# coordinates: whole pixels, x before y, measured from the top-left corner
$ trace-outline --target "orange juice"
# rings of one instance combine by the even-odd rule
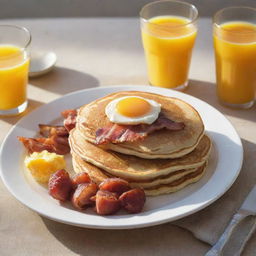
[[[253,101],[255,96],[256,86],[256,25],[251,23],[237,21],[224,23],[218,28],[215,27],[214,40],[216,68],[217,86],[217,92],[221,101],[231,104],[245,104]]]
[[[177,16],[157,16],[149,20],[142,29],[142,38],[147,62],[149,81],[152,85],[161,87],[172,88],[178,87],[186,84],[188,79],[188,74],[191,56],[196,36],[196,28],[194,24],[190,23],[190,20]]]
[[[27,100],[26,91],[28,76],[29,61],[27,56],[25,52],[21,48],[11,45],[0,45],[0,110],[7,110],[15,108],[23,104]]]

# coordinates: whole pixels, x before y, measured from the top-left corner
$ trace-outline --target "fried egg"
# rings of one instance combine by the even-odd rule
[[[127,96],[125,97],[121,97],[110,102],[105,108],[105,112],[110,121],[114,123],[123,124],[135,125],[140,124],[151,124],[157,119],[159,114],[161,110],[161,105],[155,101],[147,99],[142,97],[134,96]]]

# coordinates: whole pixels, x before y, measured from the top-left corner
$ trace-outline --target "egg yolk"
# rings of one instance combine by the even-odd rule
[[[146,114],[150,111],[151,107],[150,103],[147,101],[141,98],[135,97],[129,97],[119,101],[116,106],[116,109],[118,113],[124,116],[131,117],[137,117],[142,116]]]

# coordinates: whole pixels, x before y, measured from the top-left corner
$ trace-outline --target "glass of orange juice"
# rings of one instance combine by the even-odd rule
[[[228,7],[230,8],[225,8],[216,13],[213,19],[213,36],[215,52],[216,73],[217,89],[217,93],[220,101],[224,104],[231,107],[246,108],[251,107],[254,103],[256,88],[256,9],[247,7]]]
[[[31,37],[30,33],[26,28],[10,25],[0,25],[0,115],[16,115],[22,113],[26,109],[27,105],[27,84],[28,80],[29,60],[29,46],[31,41]]]
[[[185,2],[166,0],[168,1],[159,1],[147,4],[142,9],[140,14],[142,38],[147,65],[149,83],[154,86],[179,89],[184,89],[188,84],[188,75],[192,51],[196,37],[197,31],[197,24],[198,12],[195,6]]]

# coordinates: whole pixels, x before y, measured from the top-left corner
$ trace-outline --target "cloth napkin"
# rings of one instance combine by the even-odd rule
[[[212,100],[205,95],[201,93],[194,88],[193,95],[203,99],[217,108],[226,115],[236,129],[241,138],[244,150],[244,157],[243,166],[237,179],[228,191],[218,200],[206,208],[194,214],[172,223],[176,225],[191,231],[195,237],[211,245],[212,245],[218,240],[235,213],[239,208],[252,188],[256,183],[256,109],[255,105],[252,109],[246,110],[234,110],[221,107],[214,99]],[[245,232],[249,232],[251,225],[255,222],[255,218],[247,218],[238,228],[234,234],[234,241],[243,240]],[[232,161],[232,155],[229,155],[230,161]],[[199,84],[198,89],[202,88]],[[256,248],[255,250],[255,256],[256,254]],[[247,128],[245,129],[245,124]]]
[[[178,226],[186,229],[192,232],[196,238],[207,243],[211,245],[215,244],[221,235],[236,211],[240,206],[241,201],[243,201],[243,195],[246,191],[250,190],[250,183],[246,177],[248,177],[246,171],[243,171],[237,181],[231,189],[227,192],[225,196],[209,207],[193,215],[183,219],[175,222],[174,224]],[[228,256],[240,256],[246,244],[248,238],[248,234],[253,233],[256,229],[256,216],[248,216],[239,224],[233,232],[233,234],[224,248],[223,255]],[[256,255],[256,247],[254,251],[250,251],[249,255]]]
[[[221,198],[211,205],[203,210],[197,213],[182,219],[174,222],[176,225],[180,226],[189,230],[199,239],[210,244],[214,244],[222,233],[234,214],[240,207],[249,192],[256,182],[256,145],[242,139],[245,154],[243,167],[236,181],[230,189]],[[232,160],[232,156],[230,156],[230,160]],[[251,150],[248,148],[251,147]]]

